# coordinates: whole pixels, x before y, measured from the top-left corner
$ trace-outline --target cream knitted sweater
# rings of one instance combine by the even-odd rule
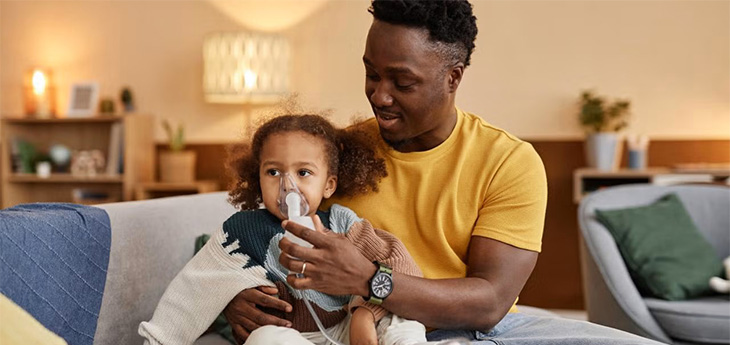
[[[183,345],[192,343],[205,332],[217,316],[240,291],[260,286],[276,286],[279,291],[279,297],[293,305],[293,313],[276,315],[291,320],[293,328],[301,332],[317,331],[316,325],[304,305],[302,298],[308,298],[326,327],[331,327],[342,321],[349,310],[357,306],[370,309],[378,320],[388,313],[382,307],[366,303],[361,297],[333,296],[310,290],[303,294],[300,290],[291,289],[286,283],[287,270],[279,264],[278,259],[281,253],[278,244],[284,232],[278,219],[265,210],[240,211],[229,218],[204,246],[172,281],[163,295],[150,321],[141,323],[138,332],[146,339],[145,344]],[[329,212],[319,213],[324,225],[334,232],[344,234],[367,259],[379,261],[389,265],[396,271],[407,274],[420,276],[421,272],[402,243],[389,233],[376,229],[366,220],[360,219],[351,209],[338,205],[333,205]]]

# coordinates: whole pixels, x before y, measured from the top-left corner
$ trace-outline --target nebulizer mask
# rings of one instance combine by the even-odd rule
[[[280,178],[280,187],[278,203],[281,215],[289,220],[306,227],[314,231],[315,227],[311,217],[307,216],[309,212],[309,205],[305,197],[298,188],[293,177],[287,173],[283,173]],[[306,297],[307,290],[301,290],[304,303],[312,316],[317,326],[324,336],[331,342],[336,345],[344,345],[333,339],[327,332],[324,326]],[[313,248],[312,244],[304,240],[285,230],[284,237],[296,244],[308,248]],[[297,274],[297,277],[303,277],[303,274]]]
[[[309,213],[309,205],[305,196],[301,193],[296,184],[293,177],[287,173],[283,173],[280,178],[280,187],[278,203],[280,212],[282,216],[289,220],[313,230],[315,229],[312,219],[306,215]],[[288,231],[285,231],[285,237],[296,244],[309,248],[313,247],[310,243],[296,236]]]

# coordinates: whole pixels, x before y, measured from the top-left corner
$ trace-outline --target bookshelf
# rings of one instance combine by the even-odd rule
[[[86,118],[66,118],[40,119],[13,117],[2,117],[0,127],[0,199],[1,209],[22,203],[37,202],[74,202],[73,191],[79,189],[108,196],[96,201],[103,202],[133,200],[136,183],[154,181],[155,165],[155,151],[153,135],[154,121],[152,116],[140,114],[128,115],[103,115]],[[33,174],[13,172],[12,151],[13,140],[21,139],[34,145],[39,152],[47,152],[51,145],[62,144],[73,150],[88,150],[97,149],[103,152],[108,164],[112,133],[115,126],[122,129],[120,134],[123,157],[118,161],[122,162],[123,169],[122,173],[103,173],[88,177],[75,176],[69,173],[53,173],[46,179]]]

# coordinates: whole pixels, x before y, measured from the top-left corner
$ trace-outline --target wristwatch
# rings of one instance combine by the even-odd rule
[[[379,305],[391,294],[393,287],[392,269],[388,266],[377,261],[372,261],[378,268],[375,273],[368,282],[369,284],[369,296],[365,301],[374,304]]]

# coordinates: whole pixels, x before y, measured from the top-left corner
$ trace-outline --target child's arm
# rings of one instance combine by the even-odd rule
[[[372,312],[365,308],[356,308],[352,314],[350,325],[350,345],[377,345],[378,343],[374,316]]]
[[[271,282],[265,279],[266,272],[262,266],[249,266],[245,269],[242,268],[250,258],[242,254],[230,255],[221,244],[227,239],[225,234],[221,228],[177,275],[166,289],[150,321],[141,323],[138,330],[139,334],[145,338],[145,344],[171,344],[180,345],[191,344],[204,333],[216,317],[239,292],[245,289],[258,286],[274,286]]]

